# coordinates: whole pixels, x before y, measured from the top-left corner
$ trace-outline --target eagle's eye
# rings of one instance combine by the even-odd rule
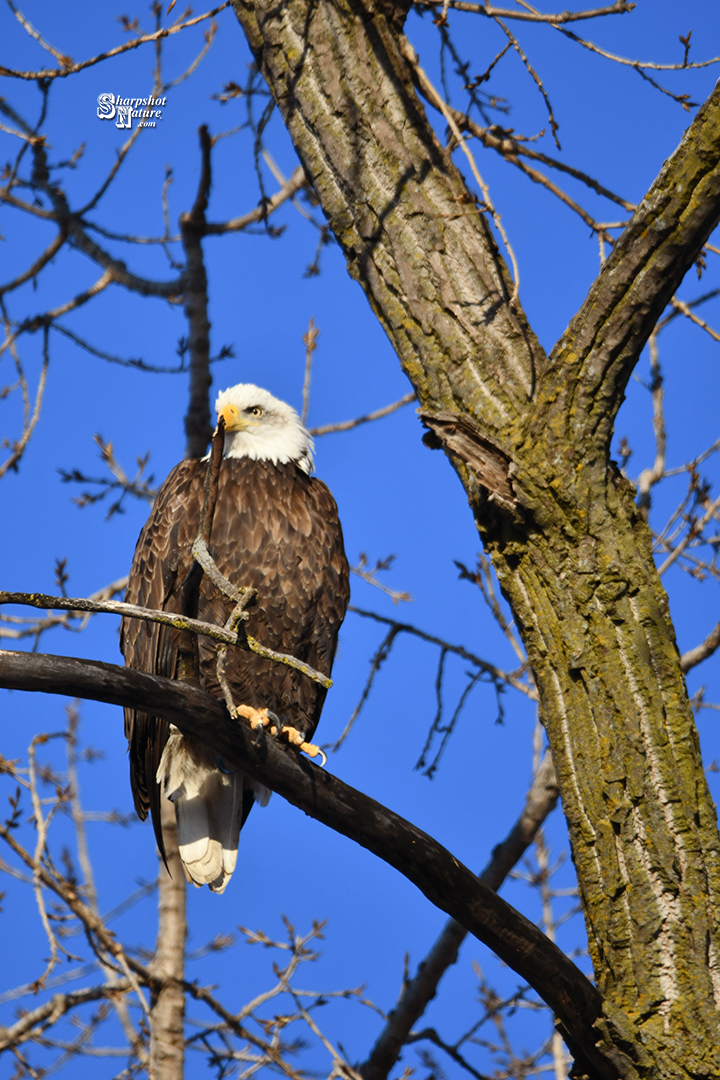
[[[264,411],[262,407],[258,405],[244,409],[246,413],[255,417],[260,417],[263,415]]]

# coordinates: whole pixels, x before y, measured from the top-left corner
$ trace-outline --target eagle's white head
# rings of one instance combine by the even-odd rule
[[[224,456],[231,458],[247,457],[256,460],[267,460],[277,464],[294,462],[309,475],[313,468],[313,441],[294,408],[271,395],[268,391],[248,383],[234,386],[219,393],[216,402],[216,412],[225,422],[225,437]]]

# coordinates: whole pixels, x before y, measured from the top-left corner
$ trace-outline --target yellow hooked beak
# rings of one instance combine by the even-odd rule
[[[226,432],[243,431],[253,424],[248,417],[240,414],[236,406],[232,404],[225,404],[218,412],[218,417],[223,419]]]

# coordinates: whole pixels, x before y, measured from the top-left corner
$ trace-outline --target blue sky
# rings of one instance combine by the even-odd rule
[[[86,596],[126,573],[148,505],[127,499],[122,513],[105,520],[109,500],[80,509],[72,502],[82,488],[60,482],[59,469],[104,475],[92,435],[100,433],[129,473],[137,456],[150,452],[149,470],[159,483],[183,454],[187,376],[143,372],[104,362],[54,333],[43,413],[18,469],[1,480],[4,589],[54,592],[53,560],[67,558],[69,596]],[[213,354],[232,342],[236,357],[213,366],[214,391],[240,381],[256,382],[300,408],[304,365],[303,335],[312,316],[319,330],[308,421],[312,427],[351,418],[395,401],[411,389],[336,244],[323,248],[320,276],[303,276],[315,253],[318,231],[287,204],[272,221],[286,227],[281,238],[246,234],[205,240]],[[329,920],[322,960],[303,978],[319,990],[366,984],[368,996],[388,1010],[400,990],[404,953],[419,963],[445,918],[393,870],[274,797],[266,810],[255,810],[242,836],[238,870],[225,896],[190,890],[191,949],[240,924],[280,935],[283,913],[303,932],[313,918]],[[317,440],[316,468],[338,499],[349,559],[397,557],[382,581],[414,598],[402,606],[354,576],[353,604],[415,625],[509,670],[517,662],[471,584],[459,581],[454,559],[473,567],[479,542],[462,488],[443,455],[426,450],[412,405],[377,423]],[[505,722],[499,725],[493,687],[476,685],[432,781],[414,769],[434,712],[438,649],[402,636],[379,674],[361,718],[328,768],[432,834],[469,866],[479,869],[515,820],[531,777],[534,709],[519,693],[504,694]],[[488,89],[509,101],[512,111],[492,118],[538,140],[537,148],[585,170],[630,201],[640,199],[693,116],[627,68],[591,53],[549,26],[511,24],[553,102],[563,151],[552,146],[542,96],[513,51],[497,67]],[[162,231],[161,190],[167,164],[173,169],[169,200],[171,225],[194,199],[200,166],[196,130],[204,122],[215,135],[245,122],[245,104],[211,100],[229,80],[243,84],[251,58],[231,11],[223,11],[212,47],[194,75],[171,90],[158,128],[143,133],[92,218],[109,231],[158,236]],[[550,349],[582,301],[599,268],[598,243],[580,218],[491,153],[475,146],[476,159],[519,259],[522,302],[543,345]],[[145,46],[53,85],[47,125],[51,161],[66,159],[84,142],[77,169],[60,174],[72,207],[81,206],[100,185],[126,135],[94,114],[99,93],[145,96],[151,89],[152,47]],[[660,337],[668,432],[667,466],[681,466],[717,439],[717,342],[679,318]],[[691,59],[709,59],[717,50],[720,15],[711,3],[640,0],[632,14],[573,26],[603,49],[631,58],[674,63],[683,59],[678,36],[693,28]],[[178,338],[186,332],[182,308],[113,288],[63,319],[63,325],[106,352],[172,368]],[[132,809],[120,709],[82,703],[82,737],[105,756],[80,772],[86,810]],[[23,12],[51,44],[78,60],[125,39],[115,15],[126,13],[152,28],[146,10],[83,5],[31,2]],[[152,831],[138,822],[124,829],[88,825],[102,911],[158,872]],[[349,614],[318,738],[336,739],[357,702],[384,629]],[[426,1017],[450,1041],[477,1016],[474,960],[506,991],[520,981],[472,940]],[[253,134],[247,129],[215,146],[209,219],[218,221],[248,212],[260,198],[252,162]],[[28,889],[9,882],[0,927],[6,966],[0,991],[38,975],[46,948]],[[101,271],[78,251],[69,251],[6,300],[15,321],[65,302],[98,279]],[[191,976],[218,983],[229,1006],[236,1007],[272,982],[268,953],[239,945],[191,967]],[[676,566],[666,578],[681,651],[701,641],[718,619],[717,582],[696,582]],[[2,754],[22,758],[33,734],[63,728],[61,699],[3,693]],[[50,242],[52,226],[1,207],[0,278],[10,281]],[[117,619],[97,616],[81,635],[55,631],[42,639],[40,650],[118,662]],[[616,428],[633,447],[629,476],[652,464],[651,406],[647,387],[632,380]],[[450,30],[473,75],[485,70],[504,42],[501,31],[486,20],[451,12]],[[379,1025],[371,1011],[346,1003],[328,1006],[326,1029],[354,1061],[365,1058]],[[34,70],[47,59],[6,8],[0,15],[1,64]],[[440,83],[437,33],[429,16],[410,15],[407,32],[431,78]],[[163,280],[175,276],[160,249],[105,242],[138,273]],[[662,84],[701,103],[713,87],[718,67],[656,75]],[[112,925],[124,939],[149,947],[154,935],[153,899],[146,899]],[[178,77],[202,45],[201,29],[174,36],[164,47],[166,79]],[[41,98],[34,84],[7,79],[0,93],[31,123]],[[564,188],[600,221],[620,221],[621,210],[569,178]],[[287,176],[297,159],[276,115],[267,132],[267,145]],[[0,403],[0,433],[12,442],[20,432],[20,395],[10,392]],[[41,335],[23,336],[18,346],[31,388],[38,384]],[[717,662],[711,661],[688,678],[691,694],[704,684],[708,701],[720,700]],[[451,710],[466,683],[466,663],[449,658],[445,697]],[[708,763],[720,755],[714,712],[699,714],[700,735]],[[687,300],[718,285],[717,256],[698,284],[693,270],[679,292]],[[658,524],[683,495],[680,476],[661,489],[655,509]],[[538,902],[522,883],[509,883],[503,895],[538,919]],[[523,1013],[515,1021],[521,1045],[539,1041],[537,1022]],[[547,828],[556,858],[568,845],[558,811]],[[583,944],[577,918],[561,930],[560,943],[569,950]],[[57,848],[73,841],[66,819],[54,824]],[[18,141],[0,131],[6,162],[18,151]],[[48,746],[47,757],[63,767],[60,743]],[[1,386],[16,379],[6,352]],[[464,101],[458,80],[450,74],[454,105]],[[717,326],[717,300],[700,313]],[[315,1051],[307,1060],[321,1071],[328,1061]],[[649,360],[643,355],[636,376],[646,381]],[[188,1066],[188,1077],[205,1073],[200,1060]],[[718,480],[712,458],[702,475]],[[492,1068],[478,1050],[477,1067]],[[277,186],[265,169],[268,193]],[[717,774],[708,779],[717,798]]]

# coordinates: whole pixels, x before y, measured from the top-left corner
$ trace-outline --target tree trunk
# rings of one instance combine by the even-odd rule
[[[466,488],[477,524],[521,632],[536,677],[578,875],[596,980],[604,1001],[603,1035],[633,1062],[625,1076],[720,1077],[717,915],[720,898],[720,845],[665,595],[653,562],[649,532],[634,503],[634,490],[609,460],[610,436],[627,380],[653,325],[720,217],[720,94],[717,87],[637,211],[572,324],[548,359],[530,330],[488,226],[446,151],[440,146],[413,88],[413,50],[376,5],[360,0],[289,0],[284,5],[235,0],[236,12],[354,277],[360,282],[420,397],[430,445],[444,447]]]
[[[158,882],[158,932],[155,957],[152,966],[152,972],[164,982],[153,1001],[151,1011],[150,1080],[184,1080],[184,993],[181,983],[184,977],[184,964],[186,933],[186,882],[177,844],[174,810],[169,800],[162,798],[161,803],[162,828],[167,859],[167,869],[160,858]]]

